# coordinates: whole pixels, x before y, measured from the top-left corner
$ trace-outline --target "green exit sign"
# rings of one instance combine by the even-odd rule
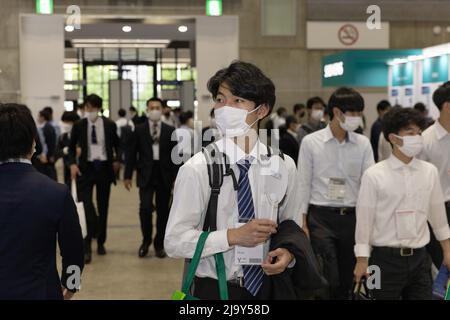
[[[36,0],[36,12],[39,14],[53,14],[53,0]]]
[[[209,16],[221,16],[222,14],[222,0],[207,0],[206,3],[206,15]]]

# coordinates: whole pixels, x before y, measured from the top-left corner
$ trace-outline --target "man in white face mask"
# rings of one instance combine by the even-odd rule
[[[376,300],[430,300],[432,296],[431,266],[425,246],[430,242],[430,233],[427,222],[428,220],[436,238],[440,243],[443,254],[443,264],[450,269],[450,230],[447,220],[442,189],[437,168],[429,163],[415,158],[422,150],[424,145],[421,133],[426,121],[415,109],[395,107],[385,115],[382,120],[383,134],[393,147],[392,155],[386,160],[380,162],[368,169],[363,176],[357,204],[357,220],[355,253],[357,257],[357,263],[354,272],[356,281],[367,275],[369,265],[377,266],[380,282],[372,292]]]
[[[103,99],[94,93],[86,97],[85,104],[85,111],[86,118],[75,123],[72,129],[71,133],[69,149],[69,161],[72,180],[76,179],[77,184],[78,198],[83,202],[85,209],[88,235],[85,240],[85,262],[90,263],[92,258],[91,249],[91,241],[96,235],[98,244],[97,251],[98,255],[105,255],[106,251],[104,246],[107,234],[107,221],[111,184],[116,182],[116,174],[120,167],[120,152],[119,139],[117,135],[117,126],[113,121],[99,115],[102,109]],[[98,216],[96,213],[92,198],[94,185],[96,189]],[[80,154],[78,147],[82,149]]]
[[[262,187],[268,174],[264,175],[261,166],[262,161],[268,161],[268,148],[258,139],[258,123],[272,111],[275,101],[275,88],[271,80],[264,75],[255,65],[238,61],[233,63],[227,68],[220,70],[208,81],[208,89],[215,100],[214,111],[216,125],[223,137],[209,146],[216,146],[218,152],[228,158],[231,172],[224,179],[218,195],[214,226],[209,225],[210,234],[204,248],[204,254],[196,273],[194,295],[202,299],[219,299],[214,254],[223,254],[230,299],[260,299],[264,275],[269,276],[279,274],[295,263],[294,256],[287,247],[270,248],[271,236],[276,233],[281,237],[283,223],[292,222],[300,233],[299,222],[299,205],[297,193],[296,170],[294,161],[287,154],[284,161],[279,158],[281,163],[273,168],[273,172],[282,186],[273,192],[273,196],[285,198],[284,204],[278,207],[280,226],[278,232],[276,213],[272,216],[273,207],[265,199]],[[182,166],[176,180],[173,203],[166,232],[165,246],[169,256],[181,258],[192,258],[202,229],[206,223],[205,217],[211,193],[208,171],[205,153],[201,152],[196,154]]]
[[[309,134],[319,130],[325,128],[326,124],[323,121],[326,105],[324,101],[319,97],[313,97],[308,99],[306,108],[307,110],[307,122],[299,127],[297,134],[297,139],[300,146],[304,137]]]
[[[358,92],[350,88],[343,87],[338,89],[331,95],[328,105],[328,111],[331,121],[327,127],[308,135],[303,139],[299,155],[298,166],[300,185],[301,211],[304,215],[304,229],[310,233],[311,242],[316,254],[323,259],[325,274],[330,286],[329,296],[322,298],[347,299],[353,283],[353,270],[355,259],[353,252],[355,223],[355,209],[362,173],[374,163],[373,152],[368,138],[353,132],[361,124],[361,116],[364,109],[364,99]]]
[[[125,166],[124,185],[127,190],[131,190],[133,172],[136,167],[137,171],[137,185],[139,189],[140,204],[139,211],[142,235],[142,243],[137,254],[141,259],[148,254],[150,245],[154,243],[155,255],[159,258],[165,258],[166,254],[164,250],[164,239],[166,226],[169,213],[170,194],[177,171],[177,167],[171,159],[172,151],[176,145],[176,140],[171,140],[175,129],[162,121],[163,100],[156,98],[152,98],[147,101],[146,121],[142,124],[136,126],[133,136],[128,155],[125,161]],[[155,193],[157,218],[156,234],[153,238],[153,224],[152,214],[154,210],[153,199]]]

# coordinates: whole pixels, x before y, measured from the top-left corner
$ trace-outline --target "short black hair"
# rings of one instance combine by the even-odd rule
[[[387,100],[382,100],[378,102],[377,107],[377,111],[379,112],[384,111],[391,107],[391,103]]]
[[[265,104],[269,107],[269,113],[272,112],[276,100],[275,87],[272,81],[257,67],[253,64],[241,61],[234,61],[226,68],[219,70],[214,76],[209,79],[207,86],[208,90],[212,95],[215,100],[217,96],[219,88],[222,84],[226,84],[233,95],[246,99],[255,103],[256,107]]]
[[[126,110],[122,108],[120,109],[119,109],[118,113],[119,117],[125,117],[126,115]]]
[[[136,112],[137,114],[137,110],[134,106],[130,106],[129,109],[130,112]]]
[[[307,107],[302,103],[296,103],[293,107],[293,113],[296,114],[299,110],[304,109]]]
[[[441,111],[444,103],[446,102],[450,102],[450,81],[447,81],[437,88],[433,94],[433,101],[439,110]]]
[[[43,117],[45,120],[46,121],[50,121],[51,119],[51,115],[49,111],[47,110],[49,109],[44,109],[40,111],[39,112],[39,116]]]
[[[291,115],[287,117],[286,120],[286,128],[289,128],[292,123],[296,123],[297,125],[298,121],[297,118],[295,116]]]
[[[417,125],[420,129],[424,129],[426,125],[425,119],[421,113],[414,109],[410,108],[397,107],[393,107],[390,111],[385,114],[382,119],[382,129],[384,137],[389,142],[389,133],[398,134],[400,130],[407,127],[412,124]]]
[[[92,107],[97,108],[101,110],[102,108],[103,103],[103,99],[99,96],[95,94],[90,94],[92,95],[88,95],[85,100],[85,104],[87,104],[89,103]]]
[[[160,103],[162,107],[164,107],[164,103],[163,100],[159,99],[161,98],[155,97],[151,97],[153,98],[148,99],[146,103],[146,105],[147,107],[150,102],[155,102],[155,101]]]
[[[32,152],[33,141],[35,141],[37,137],[37,129],[30,111],[25,105],[13,104],[0,104],[0,161],[5,161],[9,159],[15,159],[25,157]]]
[[[66,111],[62,114],[61,121],[66,122],[71,122],[75,123],[76,121],[80,120],[80,118],[76,112],[72,112]]]
[[[187,112],[182,112],[179,117],[180,124],[184,125],[185,124],[189,121],[188,120],[194,117],[194,115],[192,111],[185,111]]]
[[[213,107],[210,112],[210,117],[213,118],[215,117],[215,112],[214,114],[215,109]]]
[[[287,112],[286,108],[282,107],[279,107],[276,112],[277,112],[277,113],[280,117],[282,114]]]
[[[325,109],[326,107],[326,105],[322,98],[316,96],[307,100],[307,109],[312,109],[313,105],[318,103],[322,104]]]
[[[364,100],[360,93],[355,90],[355,89],[347,87],[341,87],[336,90],[331,96],[328,103],[328,113],[331,121],[334,117],[333,108],[337,108],[344,113],[349,112],[362,112],[364,109]]]
[[[43,110],[46,111],[51,115],[53,115],[53,108],[49,106],[45,107],[44,106]]]
[[[419,102],[415,104],[413,108],[418,111],[422,113],[424,113],[428,110],[427,109],[424,103],[420,102]]]

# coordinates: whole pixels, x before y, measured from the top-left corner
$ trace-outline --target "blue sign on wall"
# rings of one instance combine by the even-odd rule
[[[423,70],[422,77],[423,83],[427,83],[444,82],[448,80],[448,55],[439,56],[430,58],[423,61]]]

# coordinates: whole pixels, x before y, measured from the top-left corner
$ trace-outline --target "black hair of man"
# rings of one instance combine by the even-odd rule
[[[289,129],[291,125],[291,124],[295,123],[293,124],[298,124],[298,121],[296,117],[292,115],[289,115],[286,119],[286,128]]]
[[[277,115],[281,117],[282,116],[286,114],[287,112],[286,108],[282,107],[279,107],[276,112],[277,112]]]
[[[37,130],[36,125],[29,109],[25,105],[13,104],[0,104],[0,162],[10,159],[24,158],[32,152],[33,143],[37,137]]]
[[[137,113],[137,110],[134,106],[130,106],[129,109],[130,113],[131,112]]]
[[[46,111],[51,115],[53,115],[53,108],[49,106],[45,107],[44,106],[43,110]]]
[[[302,103],[296,103],[293,107],[293,113],[296,114],[297,114],[297,112],[301,110],[306,108],[306,106]]]
[[[214,110],[216,109],[212,108],[210,112],[210,116],[211,118],[215,118],[215,115]]]
[[[322,98],[316,96],[309,99],[308,98],[307,105],[307,109],[312,109],[313,105],[317,104],[321,104],[325,109],[326,107],[326,105]]]
[[[185,111],[187,112],[182,112],[179,117],[180,124],[182,125],[186,125],[188,123],[189,119],[193,118],[194,116],[192,111]]]
[[[161,107],[164,107],[164,103],[162,99],[161,101],[161,99],[156,97],[151,97],[153,98],[148,99],[146,103],[146,105],[147,107],[149,103],[152,102],[159,102],[161,105]]]
[[[80,118],[76,112],[72,112],[66,111],[62,114],[61,121],[65,122],[69,122],[74,123],[81,119]]]
[[[88,95],[85,100],[85,104],[88,104],[94,108],[101,110],[102,108],[103,103],[103,99],[99,96],[95,94],[90,94],[92,95]]]
[[[241,61],[234,61],[226,68],[220,70],[212,77],[208,81],[207,87],[213,98],[216,99],[221,85],[226,85],[234,96],[240,97],[255,103],[255,107],[265,104],[269,107],[269,113],[272,112],[276,99],[275,92],[275,87],[272,81],[257,67],[253,64]]]
[[[48,122],[49,121],[51,120],[51,115],[49,111],[45,109],[44,109],[40,111],[39,112],[39,116],[40,116],[45,119],[44,120]]]
[[[424,129],[426,125],[426,121],[424,117],[420,112],[416,110],[411,108],[393,107],[390,111],[385,114],[382,119],[382,129],[384,137],[386,141],[390,141],[388,136],[392,133],[397,135],[402,129],[406,128],[410,125],[417,125],[420,129]]]
[[[118,114],[119,118],[120,116],[121,118],[126,117],[126,110],[122,108],[120,109],[119,109]]]
[[[387,100],[382,100],[378,102],[377,107],[377,111],[380,112],[386,111],[387,109],[391,107],[391,105],[389,101]]]
[[[422,114],[424,115],[427,111],[427,109],[424,103],[420,102],[419,102],[415,104],[413,108],[414,109],[418,111]]]
[[[355,90],[355,89],[347,87],[341,87],[334,91],[330,98],[328,104],[328,113],[331,121],[334,118],[333,109],[337,108],[345,114],[347,112],[362,112],[364,109],[364,100],[360,93]]]
[[[439,110],[441,111],[444,103],[446,102],[450,102],[450,81],[447,81],[437,88],[433,94],[433,101]]]

